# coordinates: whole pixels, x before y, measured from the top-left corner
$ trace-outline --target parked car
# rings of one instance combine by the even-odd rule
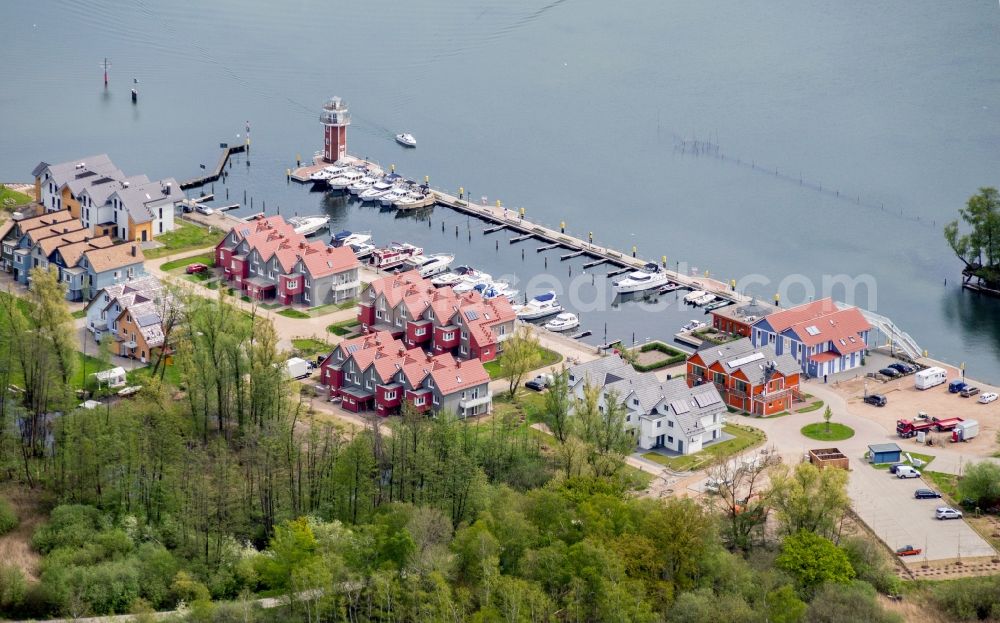
[[[948,507],[937,507],[935,517],[939,520],[956,519],[960,519],[964,516],[961,511]]]
[[[192,274],[201,273],[208,270],[208,266],[204,264],[200,263],[194,263],[187,265],[186,270],[186,274]]]
[[[884,407],[887,403],[887,399],[885,395],[879,394],[869,394],[864,397],[864,401],[865,403],[879,407]]]
[[[205,215],[210,215],[214,213],[213,208],[199,204],[195,208],[198,213]]]
[[[914,495],[915,499],[929,499],[940,498],[942,497],[940,493],[930,489],[922,488],[916,490]]]
[[[964,381],[960,380],[954,380],[949,383],[948,388],[949,393],[958,393],[965,389],[967,385]]]
[[[987,392],[980,395],[978,402],[983,404],[987,404],[996,401],[998,398],[998,394],[994,392]]]
[[[907,545],[896,550],[896,555],[901,556],[907,556],[918,555],[922,552],[922,548],[916,548],[911,545]]]
[[[910,466],[906,465],[902,465],[897,467],[895,473],[897,478],[903,479],[906,478],[918,478],[921,476],[920,472],[916,469]]]
[[[525,387],[540,392],[550,385],[552,381],[552,375],[539,375],[525,383]]]
[[[887,367],[879,370],[879,374],[891,378],[896,378],[902,375],[898,370],[890,367]]]
[[[914,372],[914,368],[904,363],[898,362],[889,365],[888,367],[896,370],[901,374],[909,374]]]
[[[966,386],[960,393],[961,397],[966,397],[964,398],[970,397],[980,392],[979,388],[975,386]]]

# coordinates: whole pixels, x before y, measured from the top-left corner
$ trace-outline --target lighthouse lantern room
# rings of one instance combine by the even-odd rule
[[[324,104],[320,119],[324,127],[324,160],[331,163],[346,156],[347,127],[350,123],[350,114],[346,104],[339,96],[334,96]]]

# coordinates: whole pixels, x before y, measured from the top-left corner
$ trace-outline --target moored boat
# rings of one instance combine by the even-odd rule
[[[309,216],[305,217],[292,217],[287,220],[292,225],[295,232],[302,235],[307,236],[314,234],[322,229],[326,228],[330,220],[329,216]]]
[[[408,133],[403,133],[395,135],[395,140],[400,144],[406,147],[416,147],[416,139],[412,134]]]
[[[558,332],[568,331],[577,328],[579,325],[579,319],[575,314],[568,312],[564,312],[559,314],[552,320],[544,324],[545,328],[551,331]]]
[[[440,253],[436,254],[415,256],[406,261],[406,265],[417,271],[422,277],[427,278],[437,275],[446,271],[448,267],[454,260],[454,255],[445,253]]]
[[[554,291],[550,291],[535,297],[519,308],[516,313],[518,319],[523,320],[535,320],[550,316],[564,311],[564,309],[558,301]]]
[[[625,277],[613,283],[613,287],[614,291],[620,294],[643,291],[663,286],[670,282],[665,272],[660,271],[657,265],[653,263],[649,263],[642,270],[631,272]]]
[[[395,268],[401,265],[408,259],[412,257],[423,253],[423,248],[407,243],[394,243],[387,247],[376,249],[371,254],[370,264],[375,267],[381,269],[388,269]]]

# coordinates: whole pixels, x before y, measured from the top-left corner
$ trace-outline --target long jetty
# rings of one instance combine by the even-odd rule
[[[213,170],[209,173],[205,175],[187,180],[180,183],[180,189],[185,190],[192,188],[196,188],[215,181],[219,179],[228,161],[232,154],[245,152],[248,147],[244,144],[229,146],[231,145],[227,145],[223,148],[219,158]]]
[[[482,233],[487,234],[505,229],[515,234],[509,241],[513,243],[533,238],[543,242],[552,248],[560,247],[568,251],[566,258],[584,256],[590,260],[589,265],[595,266],[601,263],[610,264],[613,269],[608,273],[608,277],[642,268],[652,262],[611,248],[594,244],[558,230],[534,223],[514,211],[501,207],[476,203],[439,190],[432,190],[438,205],[472,216],[488,224]],[[737,303],[749,302],[750,298],[732,290],[727,284],[712,278],[689,276],[661,267],[671,280],[687,288],[710,292],[718,298]],[[311,164],[287,170],[286,175],[291,180],[302,183],[310,183],[310,175],[328,166],[318,155]],[[368,160],[348,156],[358,164],[375,164]]]

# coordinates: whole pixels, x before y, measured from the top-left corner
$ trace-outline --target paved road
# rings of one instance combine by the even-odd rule
[[[850,458],[851,468],[848,490],[854,509],[870,528],[893,549],[907,544],[926,549],[928,560],[995,555],[992,547],[963,521],[939,521],[933,518],[939,500],[914,500],[914,489],[931,485],[921,479],[900,480],[883,471],[870,467],[863,458],[869,444],[900,441],[894,431],[888,431],[876,422],[853,413],[840,395],[819,383],[810,382],[805,390],[826,402],[834,413],[833,421],[848,425],[856,431],[851,439],[830,443],[816,442],[801,435],[800,430],[805,424],[821,421],[821,411],[764,420],[731,415],[732,420],[758,427],[767,433],[769,443],[791,464],[797,463],[809,448],[836,446]],[[969,456],[947,447],[935,447],[923,451],[936,457],[931,465],[934,471],[958,474],[963,466],[974,460],[996,460],[989,457]]]

